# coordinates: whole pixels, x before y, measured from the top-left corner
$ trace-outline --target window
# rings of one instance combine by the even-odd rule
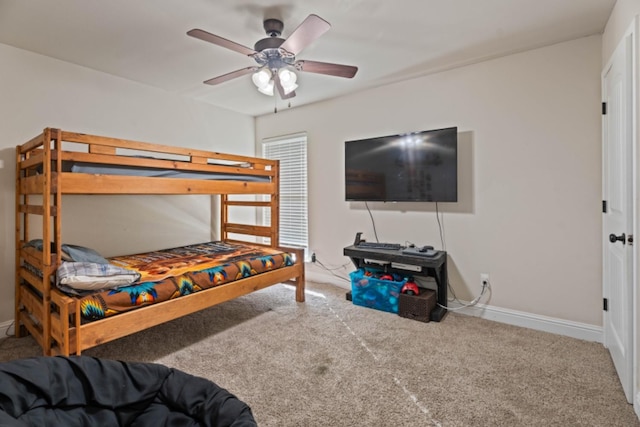
[[[307,138],[306,133],[272,138],[263,140],[263,157],[280,161],[280,244],[284,246],[293,246],[305,248],[305,253],[308,248],[308,208],[307,185]],[[270,209],[264,209],[264,223],[270,223]]]

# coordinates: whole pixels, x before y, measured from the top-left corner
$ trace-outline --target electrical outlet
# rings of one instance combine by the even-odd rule
[[[480,274],[481,286],[488,286],[490,281],[490,278],[488,273],[482,273]]]
[[[311,262],[315,263],[316,261],[316,255],[314,251],[311,255]]]

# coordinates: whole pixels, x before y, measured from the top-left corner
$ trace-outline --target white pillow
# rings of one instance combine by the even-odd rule
[[[58,285],[63,285],[76,290],[85,291],[91,291],[115,288],[132,284],[140,279],[140,274],[134,271],[129,270],[110,264],[103,264],[84,262],[63,262],[56,271]]]

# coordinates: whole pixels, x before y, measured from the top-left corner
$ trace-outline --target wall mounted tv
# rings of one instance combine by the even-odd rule
[[[457,202],[457,127],[447,128],[365,139],[345,141],[345,200],[350,201],[419,202]]]

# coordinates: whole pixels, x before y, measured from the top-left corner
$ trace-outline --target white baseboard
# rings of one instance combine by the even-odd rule
[[[636,398],[633,405],[635,413],[640,420],[640,393],[639,391],[636,395]]]
[[[459,313],[508,324],[556,334],[584,340],[603,343],[603,331],[602,327],[593,325],[524,312],[496,307],[488,305],[478,304],[477,305],[460,309],[455,311]],[[455,304],[450,306],[455,309]]]
[[[477,304],[477,305],[457,310],[455,312],[482,318],[503,323],[556,334],[589,341],[603,343],[603,331],[602,327],[524,312],[495,307],[489,305]],[[325,272],[311,271],[307,268],[306,278],[311,281],[321,283],[329,283],[350,291],[350,284],[332,275]],[[451,305],[453,309],[456,306]]]

